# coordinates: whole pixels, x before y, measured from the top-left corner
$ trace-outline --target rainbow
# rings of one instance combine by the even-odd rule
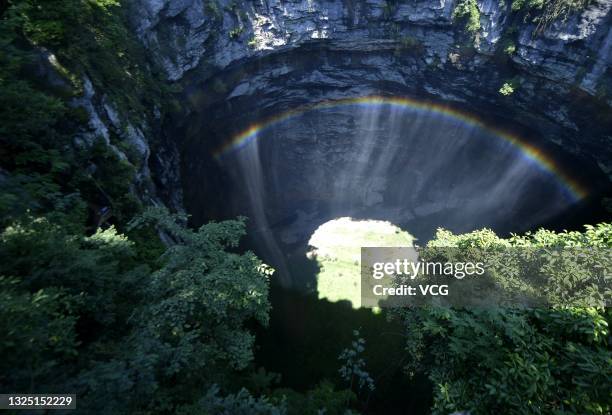
[[[259,134],[279,123],[283,122],[313,110],[329,109],[344,106],[373,106],[386,105],[404,108],[416,111],[431,112],[460,121],[467,125],[480,128],[505,141],[518,150],[523,156],[540,168],[554,177],[568,192],[575,201],[585,198],[588,194],[588,189],[568,174],[549,156],[532,144],[517,136],[496,128],[487,125],[482,121],[474,116],[456,109],[427,101],[418,101],[410,98],[402,97],[364,96],[364,97],[330,100],[300,106],[251,125],[234,136],[214,152],[214,156],[218,159],[227,153],[245,146],[256,139]]]

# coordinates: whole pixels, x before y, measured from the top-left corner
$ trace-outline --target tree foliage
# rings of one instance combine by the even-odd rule
[[[476,0],[460,0],[455,7],[453,11],[453,18],[461,21],[465,23],[465,28],[469,33],[474,34],[478,32],[481,27],[480,20],[480,11]]]
[[[354,385],[357,391],[367,390],[371,392],[375,390],[375,383],[366,369],[366,363],[362,355],[365,350],[366,340],[360,336],[360,330],[354,330],[353,335],[354,339],[351,343],[351,347],[344,349],[339,356],[339,360],[343,362],[339,372],[342,378],[349,383],[351,391]]]
[[[455,411],[468,410],[474,414],[500,413],[517,414],[581,413],[606,414],[611,410],[612,357],[609,326],[612,315],[607,308],[567,307],[560,305],[549,309],[514,309],[510,308],[458,309],[423,307],[398,312],[406,326],[407,346],[415,360],[407,367],[408,373],[425,372],[435,387],[433,414],[445,414]],[[428,246],[460,247],[467,253],[470,248],[547,247],[591,247],[608,248],[612,246],[612,224],[601,224],[597,226],[588,226],[585,232],[568,232],[558,233],[542,230],[535,233],[503,239],[487,229],[462,235],[440,230]]]
[[[287,413],[283,400],[280,404],[272,403],[266,397],[257,398],[253,397],[246,389],[242,389],[235,394],[230,394],[224,397],[219,395],[219,389],[215,384],[207,392],[198,403],[182,407],[177,411],[177,415],[207,415],[211,414],[228,415],[249,415],[253,414],[270,415],[284,415]]]
[[[227,385],[235,372],[245,368],[252,359],[253,336],[245,326],[251,320],[266,325],[269,310],[268,295],[268,268],[251,253],[231,253],[244,233],[244,222],[240,220],[207,224],[196,231],[185,228],[178,217],[157,210],[147,212],[134,222],[134,226],[154,224],[177,240],[177,244],[168,247],[155,271],[137,261],[134,243],[111,227],[86,237],[71,233],[45,218],[26,218],[6,228],[0,236],[0,278],[1,292],[0,319],[5,335],[0,345],[0,354],[9,357],[0,363],[2,389],[40,393],[71,390],[78,391],[81,411],[113,413],[164,412],[199,401],[214,384]],[[239,393],[237,397],[248,399]]]

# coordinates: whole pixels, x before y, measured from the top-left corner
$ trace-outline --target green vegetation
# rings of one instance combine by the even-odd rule
[[[499,93],[505,96],[508,96],[514,93],[515,89],[515,88],[512,82],[505,82],[499,90]]]
[[[513,42],[509,42],[504,46],[503,51],[508,55],[513,55],[516,51],[516,44]]]
[[[423,55],[425,51],[425,46],[422,41],[408,34],[403,34],[400,25],[396,23],[389,23],[389,31],[390,35],[396,42],[394,54],[399,57],[402,55],[406,54],[418,56]]]
[[[535,23],[534,37],[540,34],[548,27],[555,22],[563,22],[568,19],[571,15],[579,13],[591,4],[592,0],[512,0],[511,5],[511,12],[509,18],[509,24],[505,25],[500,41],[498,43],[498,56],[508,58],[516,53],[518,40],[519,28],[521,24],[530,23]],[[577,73],[577,79],[581,79],[581,75]],[[510,88],[505,88],[504,92],[509,92]],[[585,67],[588,66],[585,62]]]
[[[15,3],[6,11],[2,21],[4,40],[16,47],[23,38],[34,47],[46,47],[52,49],[57,57],[59,67],[76,82],[80,82],[81,76],[88,75],[95,87],[104,87],[105,91],[126,115],[137,116],[141,112],[150,112],[153,104],[159,104],[160,94],[158,83],[147,71],[148,66],[145,60],[143,48],[125,26],[125,11],[118,0],[97,0],[93,1],[71,0],[54,0],[42,2],[38,0],[27,0]],[[10,56],[16,57],[14,48]]]
[[[511,8],[513,11],[523,13],[527,19],[537,23],[536,33],[540,33],[555,21],[563,21],[568,18],[571,14],[585,9],[593,0],[512,0]]]
[[[230,39],[234,40],[238,39],[243,32],[244,31],[244,27],[242,26],[237,26],[229,32],[229,35]]]
[[[508,96],[512,95],[520,86],[522,81],[520,77],[516,77],[509,79],[504,82],[498,91],[501,95]]]
[[[477,4],[476,0],[460,0],[455,7],[453,11],[453,19],[454,19],[463,23],[466,31],[471,34],[476,34],[479,30],[481,26],[480,23],[480,11]]]
[[[127,154],[131,163],[121,157],[104,139],[91,134],[88,111],[72,101],[83,94],[86,77],[107,102],[116,107],[121,126],[140,125],[160,109],[162,117],[167,94],[146,60],[141,46],[127,29],[125,8],[118,2],[102,0],[28,1],[9,2],[2,10],[0,32],[0,324],[4,334],[0,342],[0,384],[3,390],[38,393],[77,392],[80,413],[286,413],[288,403],[313,413],[326,407],[330,413],[343,413],[354,401],[353,393],[323,382],[302,393],[283,388],[275,389],[244,379],[254,379],[252,326],[266,326],[269,312],[268,279],[271,271],[251,253],[236,254],[238,240],[244,233],[243,221],[211,223],[195,231],[184,227],[187,219],[159,211],[145,211],[131,191],[137,162],[132,148],[111,130],[109,141]],[[168,247],[160,243],[159,231],[177,243]],[[109,209],[105,217],[97,217],[102,207]]]
[[[354,339],[351,344],[351,347],[343,350],[338,359],[344,362],[339,371],[343,379],[348,382],[351,388],[355,385],[358,391],[367,391],[371,392],[375,390],[375,385],[372,378],[366,369],[366,363],[362,355],[365,350],[366,341],[362,338],[359,330],[354,330],[353,335]]]
[[[610,412],[612,403],[610,392],[612,373],[609,326],[612,314],[608,308],[578,308],[565,306],[561,303],[552,308],[536,309],[491,308],[485,309],[414,308],[401,310],[396,315],[405,323],[407,344],[413,358],[407,369],[409,373],[426,373],[434,386],[433,414],[445,414],[461,410],[469,410],[473,413],[510,413],[525,414],[548,413],[572,413],[605,414]],[[532,234],[502,240],[489,230],[478,231],[463,235],[454,235],[447,231],[440,231],[427,247],[459,247],[466,253],[512,247],[517,248],[612,247],[612,224],[602,224],[595,227],[588,227],[584,233],[574,232],[556,233],[542,230]]]
[[[96,413],[130,413],[157,408],[176,408],[196,402],[215,384],[227,384],[232,370],[246,368],[252,359],[253,336],[243,327],[247,321],[256,321],[265,325],[268,320],[268,269],[252,253],[238,254],[229,252],[244,233],[244,221],[232,221],[208,224],[193,232],[180,224],[184,219],[159,210],[151,210],[138,217],[129,227],[155,226],[179,242],[167,248],[156,264],[145,265],[136,260],[137,246],[113,228],[98,231],[88,238],[68,232],[48,218],[25,218],[6,228],[0,236],[2,300],[0,313],[5,335],[0,346],[0,353],[8,358],[2,360],[2,385],[9,390],[52,392],[64,390],[78,390],[81,410]]]
[[[212,85],[211,88],[213,92],[221,94],[229,92],[228,91],[228,87],[226,83],[223,80],[219,79],[215,79],[215,80]]]

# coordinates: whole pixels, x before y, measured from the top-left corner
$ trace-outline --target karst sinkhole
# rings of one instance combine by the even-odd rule
[[[459,233],[487,227],[501,234],[532,230],[544,225],[553,228],[570,228],[597,221],[604,214],[601,205],[602,193],[608,190],[608,180],[592,160],[572,154],[543,137],[539,128],[501,105],[491,105],[477,99],[461,102],[439,99],[418,88],[418,84],[403,85],[367,75],[367,67],[350,64],[340,70],[328,60],[321,62],[304,54],[277,62],[259,63],[254,67],[243,65],[203,80],[191,79],[183,97],[189,108],[172,127],[172,135],[183,138],[180,145],[183,190],[186,208],[196,226],[210,219],[223,219],[243,215],[249,217],[249,247],[273,266],[285,285],[298,288],[310,284],[295,262],[301,265],[311,237],[320,226],[336,218],[388,221],[415,236],[417,244],[425,244],[439,226]]]

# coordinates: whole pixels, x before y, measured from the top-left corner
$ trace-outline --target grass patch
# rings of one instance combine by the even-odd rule
[[[333,302],[340,301],[349,301],[355,309],[361,306],[360,263],[361,247],[389,247],[412,246],[414,240],[413,236],[388,222],[371,220],[355,220],[346,217],[330,221],[320,226],[311,237],[309,243],[313,248],[307,255],[316,260],[320,268],[317,278],[317,290],[319,299],[326,299]]]
[[[480,20],[480,11],[477,4],[476,0],[460,0],[453,11],[453,19],[461,22],[465,25],[465,29],[468,33],[472,34],[476,34],[481,27]]]

